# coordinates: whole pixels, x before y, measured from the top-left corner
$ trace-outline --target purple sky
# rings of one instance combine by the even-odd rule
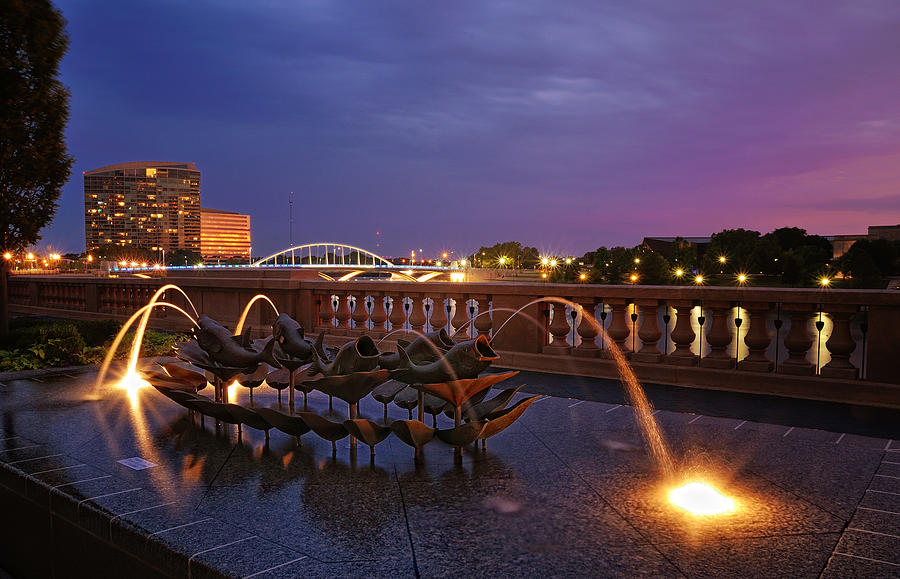
[[[543,250],[581,254],[602,245],[636,245],[644,235],[706,235],[729,226],[767,230],[793,224],[821,234],[865,232],[866,225],[900,223],[900,4],[895,0],[722,2],[718,1],[590,2],[307,2],[66,0],[61,5],[72,41],[61,72],[72,93],[68,146],[76,160],[56,218],[39,245],[83,251],[82,171],[118,162],[141,160],[195,161],[202,170],[202,204],[251,214],[255,254],[288,247],[288,192],[295,191],[295,241],[341,241],[374,250],[379,230],[383,255],[408,254],[410,249],[469,251],[504,240],[518,240]]]

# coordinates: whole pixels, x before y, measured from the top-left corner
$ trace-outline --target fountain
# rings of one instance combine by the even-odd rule
[[[519,388],[509,388],[484,402],[488,389],[516,375],[517,371],[480,376],[498,357],[486,336],[456,342],[442,329],[419,335],[411,343],[398,339],[396,352],[382,352],[368,334],[351,341],[335,352],[325,349],[322,335],[313,343],[305,338],[300,324],[276,308],[269,298],[257,294],[243,310],[238,330],[242,330],[251,304],[265,299],[277,314],[270,338],[250,341],[248,329],[237,336],[204,314],[194,317],[175,305],[157,301],[166,285],[126,323],[113,345],[114,350],[131,324],[142,315],[132,352],[139,352],[140,341],[152,308],[160,306],[172,307],[195,323],[194,338],[176,346],[176,357],[213,375],[214,400],[195,393],[206,385],[201,373],[178,366],[164,365],[164,372],[152,371],[138,376],[134,354],[122,383],[132,389],[149,383],[187,409],[223,422],[263,430],[267,433],[273,428],[298,439],[310,431],[333,443],[349,435],[353,452],[358,438],[368,445],[374,458],[375,446],[392,434],[414,448],[418,460],[423,446],[436,438],[454,447],[459,460],[462,447],[495,436],[519,418],[539,396],[524,398],[509,406]],[[585,312],[582,317],[593,325],[615,363],[628,399],[634,409],[644,443],[665,484],[673,486],[681,469],[677,468],[653,413],[653,408],[623,353],[606,334],[604,326]],[[668,493],[671,504],[700,516],[733,512],[737,503],[702,481],[692,480]],[[272,408],[252,409],[230,404],[225,384],[231,381],[254,388],[264,383],[279,389],[289,387],[290,396],[288,412]],[[309,411],[305,395],[313,389],[347,402],[349,419],[341,423]],[[386,407],[382,424],[358,417],[359,401],[370,395]],[[537,302],[548,301],[577,311],[578,305],[561,297],[547,297],[534,300],[517,310],[493,333],[495,339],[511,318]],[[392,402],[409,410],[410,419],[388,421],[387,405]],[[294,412],[293,389],[304,391],[304,412]],[[443,412],[454,419],[453,428],[437,429],[437,415]],[[426,409],[434,416],[432,428],[423,423]],[[302,370],[310,376],[296,384],[293,375]],[[100,383],[108,368],[108,361],[101,370]],[[418,408],[417,419],[412,420],[412,408]]]

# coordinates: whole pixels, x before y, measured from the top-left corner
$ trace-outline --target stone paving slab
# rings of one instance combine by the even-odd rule
[[[716,416],[659,409],[654,414],[682,470],[716,480],[741,505],[734,514],[710,518],[694,517],[670,506],[655,463],[647,457],[632,407],[612,402],[542,395],[514,426],[488,442],[486,451],[468,447],[457,462],[452,448],[436,441],[426,446],[421,464],[413,460],[413,450],[392,436],[377,446],[373,460],[364,444],[354,451],[346,438],[335,447],[311,434],[297,440],[274,430],[267,448],[262,433],[246,428],[239,440],[235,427],[206,420],[204,429],[181,408],[152,389],[141,390],[133,402],[124,391],[108,387],[91,401],[93,374],[19,379],[0,386],[0,487],[118,549],[133,554],[158,573],[174,576],[207,577],[226,575],[246,577],[342,576],[550,575],[715,577],[900,576],[900,447],[896,439],[767,422],[756,416]],[[370,399],[362,402],[361,415],[381,421],[384,407]],[[255,391],[255,405],[278,405],[275,392],[263,386]],[[328,397],[314,392],[306,400],[311,410],[328,413]],[[156,465],[134,471],[118,461],[138,456]],[[334,401],[335,420],[346,414],[346,403]],[[390,419],[407,418],[406,410],[388,407]],[[249,405],[248,391],[237,389],[238,402]],[[452,421],[441,415],[438,426],[448,428]]]

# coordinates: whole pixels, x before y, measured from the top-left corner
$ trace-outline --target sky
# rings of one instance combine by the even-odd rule
[[[288,194],[294,191],[294,242],[332,241],[361,246],[386,256],[408,255],[410,250],[469,252],[501,241],[516,240],[548,252],[579,255],[603,245],[637,245],[644,236],[703,236],[727,228],[771,229],[795,225],[821,235],[865,233],[867,225],[900,224],[900,3],[893,0],[630,1],[550,1],[366,2],[205,0],[57,0],[69,27],[70,45],[60,75],[72,94],[67,143],[75,162],[54,222],[43,231],[43,244],[67,251],[84,251],[82,172],[118,162],[145,160],[195,162],[202,171],[202,205],[251,214],[254,255],[274,252],[290,245]]]

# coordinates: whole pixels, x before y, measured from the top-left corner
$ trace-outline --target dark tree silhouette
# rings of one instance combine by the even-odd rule
[[[69,92],[58,79],[58,66],[68,46],[64,17],[46,0],[3,0],[0,4],[0,251],[18,251],[37,241],[41,228],[52,219],[62,187],[69,177],[72,159],[67,153],[64,132],[68,117]],[[0,261],[0,334],[8,332],[7,260]]]

